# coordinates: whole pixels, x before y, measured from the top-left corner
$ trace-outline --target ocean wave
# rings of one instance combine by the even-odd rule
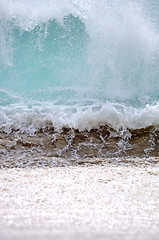
[[[150,136],[145,138],[150,142],[152,136],[156,136],[159,123],[159,86],[158,82],[159,70],[159,42],[158,3],[154,4],[150,0],[138,1],[115,0],[111,1],[107,0],[90,0],[86,1],[82,0],[75,1],[71,0],[57,1],[45,0],[33,1],[8,0],[4,1],[0,0],[0,35],[1,39],[0,46],[0,129],[2,133],[10,135],[15,131],[19,134],[34,135],[41,131],[47,134],[60,134],[65,130],[70,131],[76,131],[82,134],[101,131],[101,128],[109,128],[110,132],[124,141],[118,141],[117,146],[125,148],[125,144],[132,134],[140,134],[143,128]],[[150,145],[146,142],[145,149]],[[70,139],[74,135],[68,135]]]
[[[140,105],[140,99],[149,98],[150,100],[145,102],[150,104],[158,100],[159,51],[159,38],[157,21],[151,7],[151,14],[149,14],[148,7],[148,1],[141,2],[135,1],[127,1],[115,0],[111,2],[106,0],[99,1],[74,1],[70,0],[60,1],[45,1],[1,1],[0,20],[0,30],[1,40],[0,47],[1,61],[0,63],[1,89],[18,96],[43,101],[55,100],[61,93],[58,89],[66,92],[62,96],[61,100],[65,101],[65,96],[69,94],[68,98],[86,99],[101,99],[115,102],[138,102]]]

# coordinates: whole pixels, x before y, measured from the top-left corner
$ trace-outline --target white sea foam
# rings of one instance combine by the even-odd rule
[[[53,106],[49,103],[46,103],[43,105],[29,107],[16,105],[8,107],[1,107],[0,110],[1,117],[0,121],[1,129],[9,133],[13,129],[18,130],[32,134],[41,128],[54,127],[56,131],[60,131],[63,128],[70,128],[77,129],[80,131],[95,129],[98,129],[99,127],[108,125],[116,130],[125,129],[138,129],[145,128],[151,126],[159,126],[159,105],[157,104],[153,106],[148,105],[142,109],[133,108],[118,104],[114,104],[109,102],[102,106],[76,107],[58,107]]]

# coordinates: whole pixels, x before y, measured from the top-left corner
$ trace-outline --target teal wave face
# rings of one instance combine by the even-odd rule
[[[37,98],[40,100],[49,100],[54,99],[63,94],[64,100],[75,93],[73,86],[78,87],[79,80],[83,78],[83,75],[86,70],[85,63],[85,53],[87,42],[87,36],[84,25],[79,18],[76,18],[71,15],[64,18],[64,22],[62,26],[54,20],[47,22],[35,27],[33,30],[23,31],[17,27],[13,26],[12,33],[12,47],[14,51],[12,66],[4,66],[1,72],[1,87],[5,88],[15,94],[25,97]]]
[[[120,1],[115,1],[111,5],[109,2],[102,1],[97,8],[94,0],[93,5],[84,6],[82,0],[80,3],[84,10],[80,10],[79,6],[76,6],[78,11],[74,15],[71,13],[63,16],[61,23],[58,18],[53,16],[46,19],[34,16],[33,20],[25,16],[19,18],[13,15],[11,18],[1,21],[1,32],[4,42],[1,46],[2,58],[0,77],[0,88],[10,94],[26,99],[44,101],[52,101],[57,104],[72,104],[82,102],[99,102],[103,103],[107,101],[124,102],[133,105],[138,105],[155,102],[159,100],[159,87],[158,83],[159,69],[159,35],[149,16],[144,13],[144,7],[142,8],[141,4],[129,2],[125,5]],[[67,12],[73,12],[73,5],[71,5]],[[57,7],[62,7],[59,2]],[[22,22],[27,22],[23,27]]]
[[[62,126],[80,129],[89,129],[108,124],[118,129],[125,126],[129,128],[139,128],[158,124],[159,82],[159,40],[158,5],[155,5],[155,0],[134,1],[130,0],[100,0],[90,0],[86,1],[80,0],[75,3],[74,0],[34,1],[7,0],[1,4],[0,15],[0,112],[3,116],[0,123],[7,129],[12,128],[14,124],[16,129],[28,127],[31,121],[36,129],[43,124],[36,119],[41,118],[43,123],[52,122],[59,130]]]

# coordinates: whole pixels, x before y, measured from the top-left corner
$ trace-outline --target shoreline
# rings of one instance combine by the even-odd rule
[[[19,240],[23,238],[25,240],[41,240],[48,239],[52,240],[71,239],[128,239],[132,240],[137,239],[141,240],[150,239],[157,240],[159,232],[159,184],[159,167],[151,165],[144,166],[144,165],[137,166],[133,165],[110,165],[74,166],[47,168],[21,169],[23,168],[1,169],[0,180],[1,195],[0,198],[0,210],[1,214],[0,223],[0,234],[2,240]]]

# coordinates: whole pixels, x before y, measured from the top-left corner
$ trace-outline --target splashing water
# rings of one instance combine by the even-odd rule
[[[159,69],[159,26],[158,15],[159,5],[155,0],[129,1],[117,0],[85,1],[81,0],[77,1],[69,0],[61,1],[38,1],[0,0],[0,7],[0,116],[1,131],[8,133],[16,130],[30,134],[34,134],[40,129],[44,129],[51,125],[58,132],[64,128],[82,131],[90,131],[94,129],[98,129],[103,126],[107,126],[118,131],[122,129],[131,129],[135,130],[150,127],[157,127],[159,123],[159,87],[158,83]]]

